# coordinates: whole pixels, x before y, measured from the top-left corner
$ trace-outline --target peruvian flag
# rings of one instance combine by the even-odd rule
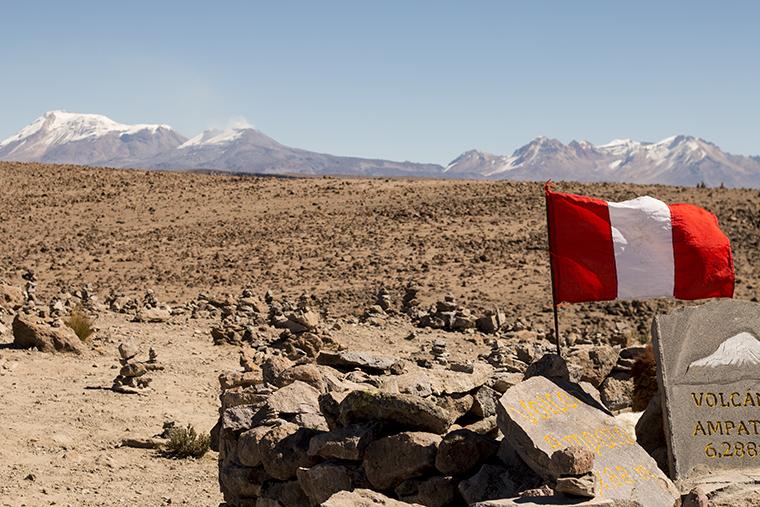
[[[719,227],[717,219],[712,213],[691,204],[668,204],[648,196],[621,202],[609,202],[589,197],[551,191],[551,181],[545,185],[550,256],[553,279],[554,303],[671,297],[686,300],[734,296],[734,271],[730,242]]]

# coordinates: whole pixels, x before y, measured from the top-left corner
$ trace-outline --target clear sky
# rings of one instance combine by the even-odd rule
[[[537,135],[602,143],[621,137],[653,141],[678,133],[700,136],[736,154],[760,154],[760,2],[674,1],[661,2],[479,1],[218,1],[67,1],[5,2],[0,8],[0,139],[10,135],[49,109],[101,113],[123,123],[168,123],[187,136],[243,118],[284,144],[328,153],[445,163],[469,148],[507,155]]]

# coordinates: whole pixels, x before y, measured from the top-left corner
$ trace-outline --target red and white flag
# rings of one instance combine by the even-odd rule
[[[719,227],[717,219],[712,213],[691,204],[668,204],[648,196],[615,203],[589,197],[551,191],[551,181],[545,185],[550,254],[553,277],[554,303],[666,297],[688,300],[718,297],[733,297],[734,271],[730,242]]]

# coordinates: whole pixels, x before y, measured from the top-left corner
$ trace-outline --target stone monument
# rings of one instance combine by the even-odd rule
[[[658,383],[662,398],[664,422],[671,478],[681,479],[711,472],[756,468],[760,467],[760,304],[726,299],[712,301],[703,305],[681,308],[668,315],[656,317],[653,323],[653,338],[657,361]]]
[[[672,507],[680,498],[678,490],[631,434],[617,424],[614,418],[599,401],[587,393],[578,385],[562,380],[535,376],[508,389],[498,404],[498,422],[506,440],[532,470],[548,479],[556,479],[557,474],[551,458],[556,451],[571,447],[582,447],[594,454],[592,472],[596,482],[596,495],[599,500],[618,500],[634,502],[644,507]]]

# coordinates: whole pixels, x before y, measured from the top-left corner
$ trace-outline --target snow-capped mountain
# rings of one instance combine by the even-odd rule
[[[704,182],[707,186],[760,187],[760,157],[737,156],[725,152],[710,142],[690,136],[674,136],[652,144],[621,138],[598,147],[586,141],[573,141],[566,145],[555,139],[539,137],[508,155],[497,155],[473,150],[465,152],[444,168],[438,165],[336,156],[289,147],[250,127],[205,131],[189,139],[166,125],[124,125],[101,115],[50,111],[14,135],[0,142],[0,160],[28,161],[172,170],[212,170],[264,174],[354,175],[375,176],[412,176],[444,178],[599,181],[666,184],[692,186]]]
[[[652,144],[626,139],[617,139],[607,144],[596,146],[586,141],[573,141],[566,145],[555,139],[538,137],[509,156],[501,156],[475,151],[467,151],[449,164],[444,171],[451,177],[477,177],[497,179],[603,181],[643,183],[657,183],[690,186],[703,182],[709,186],[760,187],[760,158],[733,155],[722,151],[719,147],[707,141],[690,136],[678,135]]]
[[[737,367],[760,366],[760,341],[750,333],[746,332],[742,332],[726,340],[710,355],[701,359],[693,361],[689,366],[688,370],[701,367],[708,368],[717,368],[726,366],[733,367]]]
[[[61,111],[51,111],[38,118],[15,135],[0,142],[0,160],[30,161],[95,165],[125,166],[140,165],[142,161],[174,149],[187,139],[166,125],[127,125],[118,123],[102,115],[72,113]]]

